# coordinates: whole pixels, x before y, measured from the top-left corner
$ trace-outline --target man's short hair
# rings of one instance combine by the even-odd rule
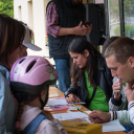
[[[112,55],[114,55],[116,60],[117,61],[123,64],[126,63],[127,59],[132,56],[134,57],[134,40],[130,38],[126,37],[121,37],[117,39],[110,44],[107,48],[104,54],[105,59],[106,58]]]

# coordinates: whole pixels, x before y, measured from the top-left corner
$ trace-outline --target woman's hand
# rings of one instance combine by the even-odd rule
[[[43,112],[45,116],[46,116],[51,120],[53,120],[54,119],[51,113],[50,112],[43,109]]]
[[[67,103],[73,103],[81,101],[80,100],[76,95],[72,94],[68,94],[68,96],[66,98]]]
[[[110,121],[111,115],[109,112],[96,111],[92,111],[89,116],[90,117],[88,117],[91,122],[96,123],[102,123]]]

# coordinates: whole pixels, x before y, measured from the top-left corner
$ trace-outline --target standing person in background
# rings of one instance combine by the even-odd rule
[[[84,36],[90,33],[92,28],[92,25],[86,25],[85,27],[86,14],[86,10],[83,4],[82,5],[82,0],[51,0],[48,4],[46,9],[47,11],[46,17],[47,27],[47,31],[49,43],[49,49],[50,57],[53,57],[55,62],[57,71],[58,71],[59,77],[58,79],[59,83],[59,89],[64,92],[69,88],[71,82],[70,77],[70,57],[68,53],[68,44],[71,39],[75,37],[73,36]]]
[[[109,110],[112,111],[127,110],[127,103],[128,105],[127,99],[125,93],[125,89],[124,82],[122,82],[122,80],[117,78],[117,77],[113,75],[115,74],[112,74],[114,78],[113,79],[113,83],[112,87],[113,91],[113,95],[110,99],[109,104]],[[102,54],[104,56],[105,51],[108,46],[114,41],[120,37],[116,36],[114,37],[108,38],[103,45]]]
[[[15,103],[13,97],[11,93],[10,86],[10,77],[9,72],[13,64],[20,56],[23,46],[22,44],[26,33],[25,28],[21,23],[14,19],[13,19],[6,15],[2,14],[0,14],[0,133],[3,134],[9,134],[14,133],[15,123]]]

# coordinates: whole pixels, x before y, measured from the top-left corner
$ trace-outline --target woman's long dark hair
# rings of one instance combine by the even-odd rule
[[[69,45],[68,51],[71,52],[78,53],[83,55],[84,54],[84,50],[88,49],[87,50],[89,51],[89,55],[87,60],[87,64],[85,68],[86,68],[88,75],[88,79],[90,82],[90,86],[97,87],[97,82],[96,84],[97,78],[97,72],[98,68],[97,61],[97,56],[101,55],[100,54],[97,50],[94,45],[93,45],[84,38],[82,37],[77,38],[73,39]],[[71,75],[72,81],[74,87],[77,87],[77,83],[79,79],[82,75],[83,69],[79,68],[77,65],[72,62],[71,63],[71,73],[70,71]]]
[[[21,46],[25,35],[25,27],[18,21],[14,19],[9,17],[9,16],[2,14],[0,14],[0,65],[4,66],[8,69],[10,69],[10,66],[8,64],[8,55],[18,48],[19,47]]]

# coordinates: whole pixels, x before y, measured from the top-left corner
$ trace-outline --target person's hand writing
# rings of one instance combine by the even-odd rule
[[[67,103],[73,103],[81,101],[80,100],[76,95],[72,94],[68,94],[68,96],[66,98]]]
[[[96,123],[102,123],[110,121],[111,115],[109,112],[96,111],[92,111],[90,114],[90,116],[88,117],[91,122]]]

